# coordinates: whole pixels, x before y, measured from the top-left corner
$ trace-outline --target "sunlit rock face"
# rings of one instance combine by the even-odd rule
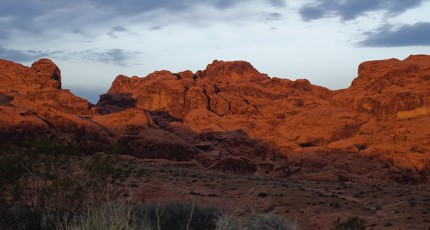
[[[379,117],[394,118],[400,118],[418,116],[424,115],[428,111],[429,101],[428,83],[430,76],[430,61],[428,56],[424,55],[413,55],[402,61],[396,59],[392,59],[379,61],[370,61],[360,64],[358,72],[359,76],[354,80],[351,86],[343,93],[337,95],[334,99],[344,105],[349,104],[355,108],[375,115]]]
[[[92,153],[120,146],[121,153],[143,158],[191,162],[207,168],[244,174],[259,173],[275,176],[280,176],[308,168],[301,176],[309,176],[319,170],[328,170],[328,175],[350,167],[354,172],[365,166],[374,167],[369,173],[376,172],[380,166],[362,161],[348,165],[332,164],[325,158],[320,158],[325,154],[337,154],[335,158],[343,157],[347,154],[359,154],[365,157],[383,159],[397,169],[425,174],[429,167],[428,162],[430,127],[430,57],[425,55],[415,55],[402,60],[394,59],[364,62],[358,67],[358,75],[349,88],[333,91],[313,84],[305,79],[292,80],[270,77],[261,73],[249,63],[244,61],[214,61],[203,70],[194,73],[188,70],[176,74],[166,70],[154,72],[145,77],[118,76],[106,94],[100,96],[99,102],[95,105],[61,88],[61,71],[50,59],[41,59],[29,67],[4,60],[0,60],[0,133],[2,142],[18,143],[23,139],[43,136],[58,141],[65,141],[82,146],[83,152]]]

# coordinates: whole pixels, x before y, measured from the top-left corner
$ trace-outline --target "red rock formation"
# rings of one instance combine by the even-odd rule
[[[216,61],[196,73],[189,71],[174,73],[167,71],[157,71],[143,78],[118,76],[108,91],[92,109],[88,102],[61,88],[61,74],[57,66],[49,60],[43,59],[33,64],[31,68],[7,61],[0,61],[0,133],[4,139],[20,140],[17,138],[6,138],[36,133],[75,141],[87,147],[96,146],[92,151],[99,151],[111,144],[121,144],[127,147],[123,153],[145,158],[159,158],[178,161],[189,161],[214,169],[245,173],[257,172],[275,176],[299,175],[317,178],[312,172],[325,169],[324,178],[347,178],[350,173],[363,173],[356,168],[373,158],[398,169],[393,177],[398,179],[404,173],[411,173],[416,176],[430,174],[429,168],[430,104],[430,56],[416,55],[402,61],[395,59],[366,62],[359,65],[358,76],[347,89],[335,91],[313,85],[306,79],[292,81],[287,79],[271,78],[255,69],[251,64],[243,61],[226,62]],[[354,170],[339,164],[330,165],[337,159],[351,160],[350,165]],[[376,169],[382,164],[369,164]]]
[[[335,96],[333,100],[344,106],[351,105],[355,109],[373,114],[379,117],[399,118],[404,117],[419,116],[428,113],[429,99],[428,87],[426,85],[430,71],[430,62],[428,56],[420,55],[409,57],[403,61],[392,59],[380,61],[371,61],[360,64],[358,72],[359,76],[354,80],[350,88]]]
[[[250,63],[242,61],[228,62],[220,61],[216,60],[212,62],[214,63],[208,65],[204,71],[198,76],[203,79],[207,82],[215,82],[232,83],[249,82],[258,83],[263,81],[267,79],[267,75],[262,74],[255,69]]]
[[[37,74],[37,78],[36,79],[40,81],[42,84],[41,83],[41,88],[50,88],[61,89],[61,72],[59,68],[52,61],[48,59],[40,59],[40,60],[32,64],[31,69]]]
[[[1,94],[0,113],[2,117],[0,124],[0,132],[5,138],[1,140],[9,140],[13,142],[18,142],[28,139],[41,138],[45,137],[60,140],[69,140],[79,134],[83,143],[79,143],[83,146],[87,145],[93,148],[97,145],[95,142],[105,143],[109,137],[105,129],[94,123],[87,117],[91,114],[90,105],[88,101],[74,95],[68,90],[61,90],[61,73],[58,67],[49,59],[42,59],[32,64],[32,68],[4,60],[0,60],[0,96]],[[88,137],[92,140],[83,140]]]

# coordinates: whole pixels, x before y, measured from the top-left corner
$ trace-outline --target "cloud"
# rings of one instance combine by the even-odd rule
[[[32,50],[28,50],[22,51],[24,50],[11,49],[5,48],[0,46],[0,58],[16,62],[28,62],[37,60],[44,57],[51,57],[56,56],[62,53],[62,51],[46,51]]]
[[[430,46],[430,23],[426,22],[422,22],[411,25],[405,25],[395,26],[388,24],[383,26],[372,32],[368,32],[364,34],[366,37],[364,40],[358,43],[359,46],[372,47],[391,47],[414,46]]]
[[[107,49],[109,50],[101,51],[87,50],[75,53],[74,56],[79,56],[86,60],[97,62],[113,64],[117,65],[124,66],[130,65],[132,59],[133,60],[138,54],[139,56],[140,52],[124,50],[122,49]]]
[[[4,30],[0,29],[0,40],[4,40],[9,38],[9,34],[7,30]]]
[[[129,30],[125,27],[121,26],[115,26],[110,29],[111,30],[107,33],[111,38],[115,38],[119,37],[116,35],[119,33],[127,32]]]
[[[285,0],[268,0],[268,4],[274,7],[278,7],[277,8],[281,7],[285,7],[286,5]]]
[[[117,43],[121,38],[151,34],[141,28],[155,31],[169,28],[173,25],[189,25],[201,28],[206,28],[215,24],[230,23],[230,25],[240,25],[232,22],[256,22],[279,20],[284,17],[278,9],[285,7],[285,0],[254,0],[242,1],[220,0],[137,0],[83,0],[69,1],[47,0],[40,1],[34,0],[3,1],[0,8],[0,57],[19,62],[33,61],[41,57],[57,58],[63,60],[78,59],[122,65],[130,65],[131,61],[141,53],[125,50],[132,49],[127,43]],[[63,49],[62,53],[58,53],[55,49]],[[27,49],[36,49],[31,52]],[[142,36],[142,41],[146,38]]]
[[[304,21],[307,21],[333,17],[339,17],[343,21],[353,20],[369,12],[384,11],[388,16],[393,16],[398,15],[406,11],[406,10],[420,6],[425,0],[393,0],[389,1],[383,0],[317,0],[312,3],[304,5],[300,8],[299,13]]]
[[[269,13],[265,13],[264,16],[264,20],[267,21],[273,21],[280,20],[284,17],[283,16],[281,13],[275,12],[271,12]]]
[[[120,26],[115,26],[111,28],[111,31],[118,32],[123,32],[127,31],[127,28]]]
[[[40,1],[30,0],[16,0],[2,3],[0,10],[0,39],[4,40],[9,39],[6,35],[11,31],[33,35],[40,35],[55,30],[72,33],[75,32],[78,27],[83,34],[86,30],[91,31],[96,26],[100,29],[100,24],[104,24],[117,21],[130,22],[126,19],[131,19],[135,22],[143,19],[152,13],[157,12],[169,16],[184,13],[193,14],[192,10],[202,6],[213,8],[221,11],[234,8],[240,9],[239,6],[252,4],[268,4],[274,7],[285,7],[285,0],[265,0],[262,2],[258,0],[242,1],[220,0],[130,0],[94,0],[90,1],[86,0],[67,1],[47,0]],[[122,26],[111,27],[112,33],[119,32],[125,32]],[[182,19],[173,21],[172,23],[180,23],[188,20],[192,17],[183,17]],[[205,19],[202,13],[193,18],[193,21],[201,19]],[[238,17],[235,19],[239,20],[242,18]],[[218,20],[212,19],[214,22]]]
[[[154,26],[150,27],[150,30],[162,30],[163,29],[162,26]]]
[[[16,62],[32,62],[41,58],[45,58],[65,60],[74,59],[91,61],[96,62],[113,64],[121,66],[126,66],[131,65],[133,60],[141,53],[136,51],[131,51],[120,49],[109,49],[100,51],[87,49],[87,50],[77,52],[65,51],[51,51],[29,50],[8,49],[0,46],[0,59],[10,60]]]

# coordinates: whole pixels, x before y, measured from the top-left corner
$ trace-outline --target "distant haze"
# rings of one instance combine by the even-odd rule
[[[310,0],[306,1],[292,0],[256,0],[238,1],[216,0],[165,0],[135,0],[109,1],[95,0],[55,1],[14,0],[0,5],[0,58],[22,63],[28,65],[42,57],[51,58],[62,70],[64,88],[71,88],[73,92],[96,103],[99,94],[106,92],[114,78],[119,74],[144,76],[156,70],[166,69],[175,72],[189,69],[193,71],[203,69],[214,60],[246,60],[260,71],[270,76],[293,79],[306,78],[313,83],[333,89],[348,87],[356,74],[359,63],[367,60],[393,58],[403,59],[412,54],[430,54],[430,0]]]

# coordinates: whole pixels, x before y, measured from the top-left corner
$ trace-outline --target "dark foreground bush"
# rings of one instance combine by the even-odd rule
[[[61,219],[58,217],[58,212],[43,210],[38,208],[27,206],[9,206],[4,202],[0,200],[0,229],[11,230],[28,230],[51,229],[58,229],[61,224],[57,221]]]
[[[279,216],[274,214],[268,214],[264,215],[254,215],[252,216],[250,221],[247,225],[246,229],[251,230],[262,230],[260,229],[269,230],[293,230],[294,226],[288,223],[283,219]]]
[[[149,226],[153,229],[179,229],[208,230],[216,228],[216,219],[221,214],[221,210],[210,206],[206,207],[195,206],[194,203],[182,203],[176,202],[163,205],[153,204],[144,204],[134,207],[132,211],[132,223],[136,226]]]
[[[237,220],[222,212],[221,210],[213,207],[206,207],[196,206],[192,203],[181,203],[177,202],[162,205],[156,204],[137,204],[131,205],[118,202],[108,202],[100,207],[87,209],[88,210],[78,213],[71,213],[45,210],[32,208],[27,206],[19,207],[6,207],[2,202],[0,209],[0,229],[34,230],[45,229],[97,230],[101,229],[110,230],[135,230],[139,229],[152,230],[189,230],[252,230],[256,229],[273,230],[293,230],[295,227],[287,223],[280,217],[274,214],[260,215],[255,214],[242,220]]]
[[[13,146],[0,146],[0,229],[12,230],[64,229],[83,230],[100,229],[113,230],[120,229],[124,230],[133,229],[161,229],[165,230],[174,229],[191,229],[195,230],[204,229],[232,230],[237,229],[290,229],[286,223],[279,217],[275,215],[255,215],[248,217],[233,218],[214,207],[204,207],[189,203],[183,203],[177,202],[165,204],[132,204],[115,201],[123,199],[121,185],[117,191],[110,184],[125,181],[136,169],[132,162],[121,162],[116,155],[95,155],[87,159],[79,157],[75,152],[79,152],[73,143],[59,144],[54,143],[48,139],[37,139],[29,142],[28,147],[19,149]]]
[[[349,217],[347,221],[341,222],[340,219],[337,219],[337,220],[333,222],[333,225],[332,230],[364,230],[366,229],[365,220],[362,219],[356,216],[351,216],[353,217]]]

